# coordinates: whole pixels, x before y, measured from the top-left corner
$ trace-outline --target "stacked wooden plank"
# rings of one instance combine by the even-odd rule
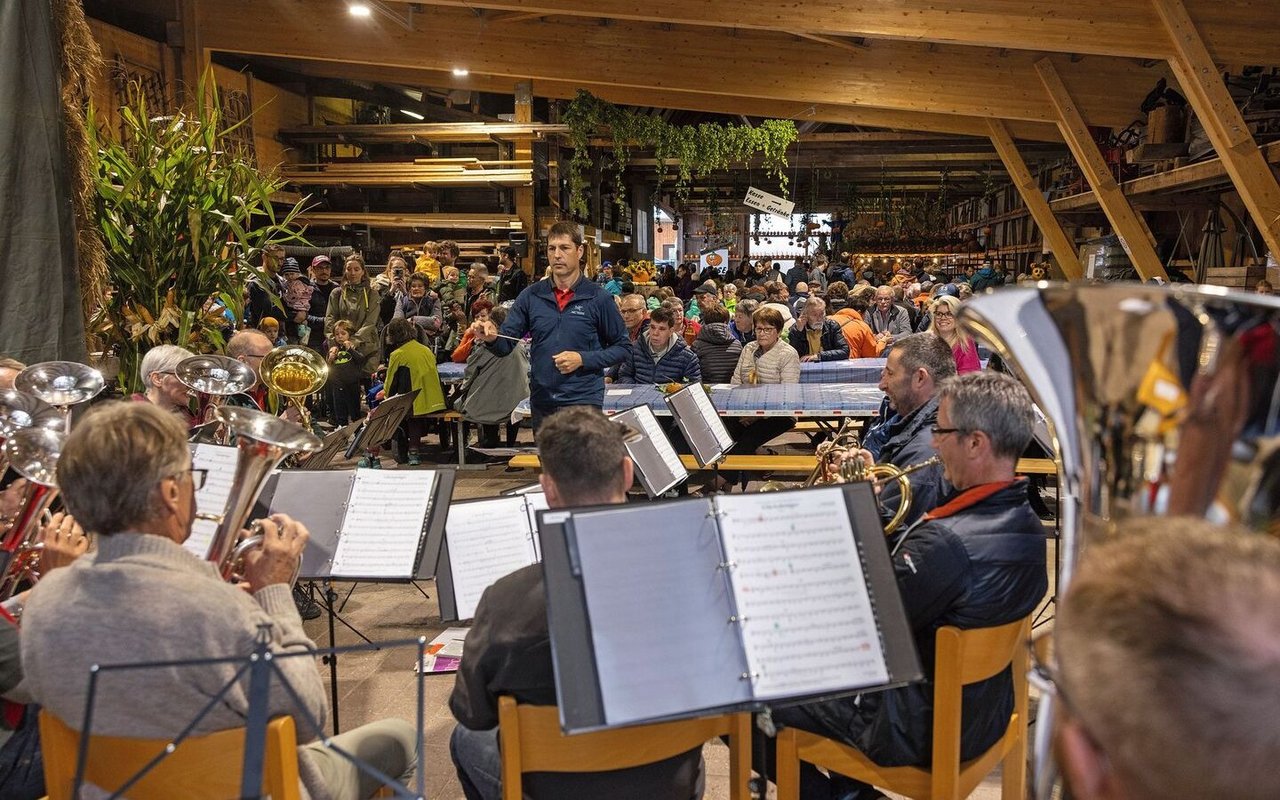
[[[301,186],[310,185],[337,185],[373,187],[419,186],[456,187],[481,187],[490,186],[515,187],[531,185],[532,177],[532,161],[482,161],[478,159],[464,158],[460,159],[416,159],[411,162],[330,162],[318,164],[291,165],[281,169],[281,175],[288,183]]]

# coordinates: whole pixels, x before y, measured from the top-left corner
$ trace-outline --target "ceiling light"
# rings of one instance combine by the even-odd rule
[[[400,113],[420,121],[425,119],[424,115],[410,110],[404,109],[400,109]]]
[[[368,4],[361,2],[355,2],[348,6],[349,13],[354,17],[363,18],[369,18],[372,14],[372,9]]]
[[[456,77],[465,77],[469,75],[469,71],[464,68],[454,67],[451,73]]]

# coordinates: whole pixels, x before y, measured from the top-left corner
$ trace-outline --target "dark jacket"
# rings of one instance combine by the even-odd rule
[[[799,320],[791,329],[788,335],[789,342],[801,357],[808,355],[817,355],[819,361],[828,361],[845,360],[849,358],[849,347],[838,322],[829,318],[825,318],[822,326],[820,348],[820,353],[811,353],[806,332]]]
[[[729,331],[729,323],[710,323],[704,325],[693,343],[692,348],[698,359],[703,381],[709,383],[730,383],[742,350],[742,344]]]
[[[522,267],[514,265],[505,273],[500,273],[497,282],[497,298],[496,302],[500,303],[514,301],[529,284],[529,277]]]
[[[731,336],[744,345],[755,340],[754,331],[742,331],[737,328],[736,321],[731,319],[727,324],[727,329]]]
[[[798,283],[807,281],[808,271],[798,260],[792,267],[787,270],[784,277],[784,282],[789,292],[795,293]]]
[[[330,295],[338,285],[331,281],[322,286],[318,284],[313,286],[307,318],[307,323],[311,331],[307,346],[319,352],[323,352],[325,339],[325,320]]]
[[[886,463],[905,468],[929,459],[937,454],[932,444],[931,428],[937,422],[938,400],[936,395],[907,417],[895,416],[887,427],[888,439],[880,450],[877,463]],[[952,489],[943,476],[942,465],[935,465],[912,472],[907,478],[913,494],[910,512],[903,522],[910,524],[939,503],[941,497]],[[885,484],[879,496],[883,517],[887,520],[899,506],[900,496],[898,485],[895,481]]]
[[[557,703],[542,567],[536,563],[505,576],[484,591],[465,643],[465,656],[458,671],[448,706],[460,724],[471,730],[487,730],[498,726],[497,697],[511,694],[520,704],[553,705]],[[524,777],[525,794],[537,800],[585,800],[589,798],[608,798],[622,800],[648,800],[652,798],[693,798],[700,770],[701,751],[699,747],[680,755],[648,765],[608,772],[572,773],[530,773]]]
[[[282,290],[280,278],[276,277],[267,277],[261,281],[255,278],[248,282],[248,300],[245,311],[245,318],[248,325],[256,327],[262,319],[268,317],[276,319],[280,324],[281,332],[285,331],[287,317],[281,300]]]
[[[1003,276],[991,267],[982,267],[975,271],[969,282],[974,292],[977,293],[989,288],[997,288],[1003,285]]]
[[[672,333],[672,345],[656,362],[647,336],[642,336],[632,343],[628,358],[621,363],[618,376],[618,384],[652,384],[673,382],[686,383],[702,381],[702,375],[698,357],[679,335]]]
[[[573,405],[603,406],[605,368],[627,359],[631,344],[624,324],[613,298],[601,287],[583,276],[573,288],[574,295],[563,312],[558,309],[551,280],[541,280],[534,283],[516,299],[501,330],[502,335],[519,339],[532,333],[530,361],[531,404],[544,408],[554,408]],[[564,351],[575,351],[581,354],[584,365],[573,373],[563,376],[554,365],[554,355]],[[516,344],[515,340],[500,338],[487,345],[499,355],[507,355]]]
[[[994,487],[982,486],[945,498],[954,513],[923,521],[902,534],[893,552],[893,565],[926,680],[905,687],[861,696],[858,705],[849,698],[813,704],[807,709],[842,738],[881,765],[924,765],[931,762],[935,636],[938,629],[949,624],[964,629],[996,626],[1013,622],[1031,613],[1047,591],[1045,532],[1028,503],[1025,480],[1019,479],[978,500],[982,492]],[[1011,672],[1007,669],[998,675],[963,688],[961,761],[975,758],[1003,735],[1013,706]]]

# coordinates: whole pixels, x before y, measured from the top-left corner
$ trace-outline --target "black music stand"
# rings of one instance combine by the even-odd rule
[[[415,390],[386,399],[370,412],[346,449],[345,456],[349,458],[362,451],[367,454],[384,445],[391,439],[405,418],[411,413],[413,403],[420,390]]]
[[[345,456],[345,452],[350,442],[365,421],[361,419],[333,431],[324,437],[321,449],[300,460],[296,467],[307,470],[322,470],[334,468],[333,463],[341,453]]]

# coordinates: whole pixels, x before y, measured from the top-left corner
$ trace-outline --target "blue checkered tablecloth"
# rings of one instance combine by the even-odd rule
[[[826,362],[806,362],[801,364],[801,383],[812,384],[839,383],[869,384],[874,385],[878,383],[885,359],[850,359],[850,360]],[[461,381],[465,370],[465,365],[446,361],[437,365],[438,372],[442,384],[453,384]]]
[[[445,384],[458,383],[462,381],[466,364],[456,363],[449,361],[437,363],[437,369],[441,383]]]
[[[719,384],[712,389],[711,400],[721,416],[737,417],[758,416],[792,416],[810,418],[848,417],[869,417],[877,415],[883,395],[874,385],[858,384],[823,384],[804,383],[730,387]],[[656,387],[649,385],[609,386],[604,399],[605,414],[613,414],[638,405],[647,405],[659,416],[670,416],[663,394]],[[517,409],[517,413],[528,417],[529,407],[527,399]]]

